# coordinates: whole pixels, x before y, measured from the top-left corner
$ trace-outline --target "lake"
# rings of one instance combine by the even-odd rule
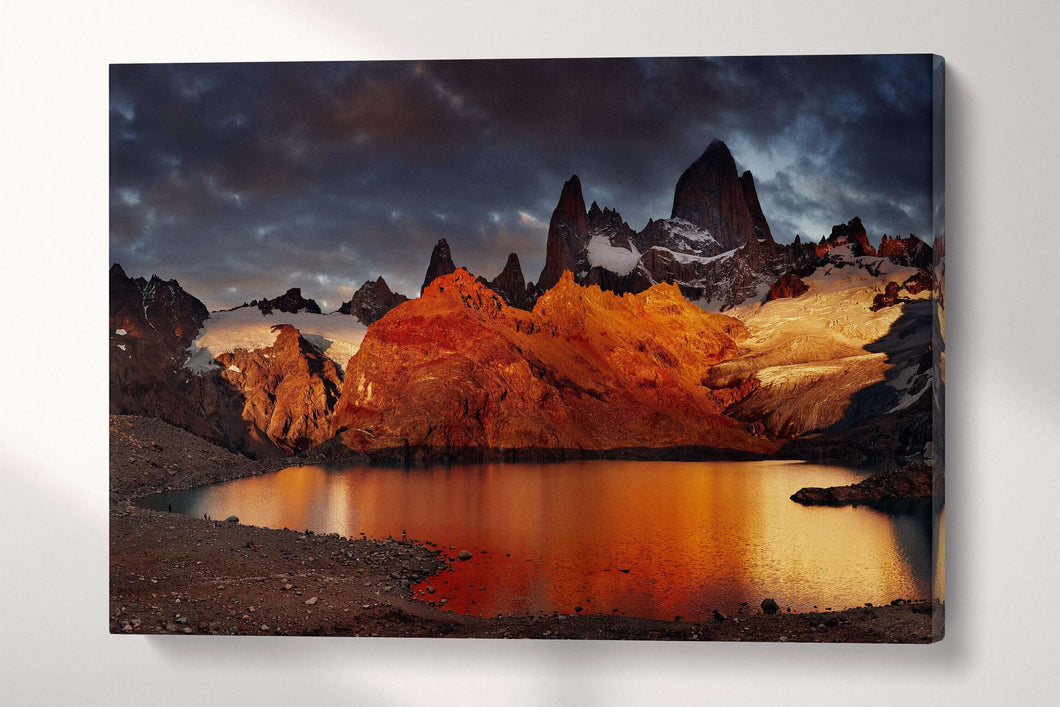
[[[896,598],[931,598],[932,516],[925,506],[903,512],[883,512],[867,507],[804,507],[788,499],[800,487],[851,484],[869,473],[839,466],[787,461],[729,462],[660,462],[595,460],[559,463],[441,465],[422,468],[355,466],[306,466],[195,489],[149,496],[139,502],[151,508],[219,519],[235,514],[243,524],[378,538],[392,536],[432,542],[452,557],[466,548],[474,559],[452,562],[454,569],[416,585],[416,597],[445,603],[442,609],[479,616],[502,614],[599,613],[666,619],[708,620],[716,608],[728,614],[739,610],[745,601],[753,611],[766,596],[795,611],[886,603]]]

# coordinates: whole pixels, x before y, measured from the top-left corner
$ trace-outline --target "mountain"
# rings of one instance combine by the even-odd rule
[[[671,219],[680,219],[711,235],[720,252],[732,250],[758,237],[748,202],[746,188],[754,192],[753,181],[747,172],[749,187],[745,186],[738,175],[734,159],[725,143],[715,139],[697,160],[688,167],[679,178],[675,191]],[[759,207],[758,212],[763,225],[765,220]],[[757,195],[753,201],[757,205]]]
[[[546,261],[537,285],[542,291],[552,286],[564,271],[570,271],[579,284],[594,284],[617,293],[637,293],[661,282],[677,284],[686,297],[711,308],[724,309],[752,298],[763,298],[776,278],[805,262],[801,244],[796,248],[775,243],[758,198],[752,173],[738,174],[735,161],[724,142],[716,139],[678,178],[670,218],[649,221],[642,231],[634,232],[615,209],[601,208],[594,202],[586,212],[580,182],[576,174],[565,183],[550,223],[546,247]]]
[[[172,401],[183,377],[181,370],[185,351],[209,315],[202,302],[185,292],[176,280],[164,281],[155,275],[149,280],[128,277],[119,264],[113,264],[109,274],[110,306],[110,412],[171,417],[179,426],[192,427],[192,421],[186,410]]]
[[[480,279],[485,285],[502,297],[506,304],[521,309],[530,309],[537,298],[536,289],[531,282],[526,284],[517,254],[513,252],[509,254],[503,270],[492,280],[487,281]]]
[[[930,287],[915,291],[895,283],[917,283],[924,271],[883,257],[860,255],[861,245],[854,239],[831,249],[814,270],[800,277],[788,274],[778,281],[775,295],[764,303],[749,301],[728,311],[747,325],[750,337],[741,344],[741,355],[712,366],[704,382],[708,387],[743,388],[750,391],[725,409],[727,415],[750,424],[761,424],[768,436],[790,440],[784,453],[800,458],[887,458],[922,455],[930,434],[932,301]]]
[[[909,265],[919,268],[928,269],[932,267],[933,254],[932,248],[914,234],[910,234],[906,239],[899,236],[893,237],[884,234],[878,252],[880,256],[887,257],[898,264]]]
[[[284,294],[272,299],[256,300],[251,302],[249,306],[256,306],[264,314],[270,314],[274,311],[289,313],[307,312],[317,314],[322,313],[319,305],[313,300],[302,297],[300,288],[291,288]]]
[[[183,367],[189,348],[209,315],[205,305],[182,288],[176,280],[129,278],[118,263],[110,269],[110,413],[115,414],[134,414],[157,418],[234,450],[267,456],[278,451],[266,440],[256,441],[239,414],[238,394],[221,379],[196,377]]]
[[[444,238],[439,240],[433,248],[423,284],[421,287],[421,293],[437,278],[454,272],[456,268],[453,262],[449,246]]]
[[[335,363],[321,354],[293,327],[287,324],[279,324],[271,327],[276,336],[273,346],[249,351],[243,349],[221,354],[216,359],[221,365],[220,376],[243,395],[241,417],[277,446],[288,451],[301,451],[324,441],[328,435],[329,419],[342,383],[342,373]]]
[[[303,310],[289,315],[275,310],[269,317],[249,306],[211,315],[200,301],[183,290],[176,280],[130,278],[117,263],[110,270],[110,413],[135,414],[159,419],[251,457],[269,457],[290,453],[323,441],[342,380],[341,368],[289,325],[272,326],[271,346],[227,350],[213,356],[203,340],[214,317],[231,322],[231,338],[247,347],[256,336],[256,326],[248,323],[250,318],[275,322],[276,318],[318,317],[325,322],[332,318],[305,312],[297,288],[270,302]],[[323,329],[333,337],[349,328],[336,326]]]
[[[340,450],[417,449],[422,455],[445,454],[455,450],[520,448],[582,450],[700,445],[741,453],[770,451],[773,444],[750,434],[747,426],[722,415],[723,395],[705,388],[701,382],[712,364],[736,356],[747,331],[737,319],[705,312],[686,301],[676,287],[660,284],[637,295],[621,297],[594,287],[579,286],[567,273],[527,311],[508,306],[502,298],[462,268],[429,284],[420,298],[403,305],[401,318],[387,317],[370,327],[358,352],[350,361],[333,422]]]
[[[563,184],[558,203],[551,216],[546,245],[546,261],[538,281],[538,286],[543,290],[549,289],[558,282],[564,271],[580,272],[588,242],[588,231],[587,216],[580,181],[576,174]]]
[[[877,256],[876,250],[868,241],[866,230],[859,217],[856,216],[846,224],[833,225],[831,232],[827,237],[823,237],[816,249],[817,258],[822,257],[832,249],[850,244],[853,248],[853,255],[858,256]]]
[[[367,325],[372,324],[398,305],[408,300],[405,295],[392,292],[381,275],[376,281],[366,281],[354,294],[350,301],[343,304],[337,311],[342,314],[355,316],[360,322]]]

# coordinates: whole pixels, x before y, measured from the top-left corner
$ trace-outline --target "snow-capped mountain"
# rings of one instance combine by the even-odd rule
[[[670,218],[651,220],[640,232],[634,232],[616,211],[593,204],[586,212],[580,182],[576,175],[566,182],[550,223],[545,264],[538,285],[542,291],[550,287],[564,270],[570,270],[581,284],[595,284],[616,292],[639,292],[661,281],[678,285],[687,298],[711,309],[725,309],[751,298],[761,298],[780,275],[794,268],[803,248],[775,244],[759,202],[751,173],[737,174],[735,162],[724,142],[716,139],[683,173],[677,183]]]

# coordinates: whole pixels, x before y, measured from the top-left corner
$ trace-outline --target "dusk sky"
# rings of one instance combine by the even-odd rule
[[[456,263],[490,279],[500,272],[510,251],[518,252],[527,280],[536,281],[543,265],[548,222],[565,179],[578,173],[587,202],[616,208],[635,231],[650,219],[669,217],[677,178],[715,137],[726,141],[740,170],[751,169],[774,238],[787,243],[798,233],[817,240],[835,224],[860,215],[874,243],[883,233],[931,235],[931,57],[925,55],[873,57],[356,62],[352,63],[115,65],[110,78],[110,255],[132,276],[174,278],[213,310],[298,288],[332,312],[363,282],[383,274],[393,290],[417,296],[435,240],[447,238]]]

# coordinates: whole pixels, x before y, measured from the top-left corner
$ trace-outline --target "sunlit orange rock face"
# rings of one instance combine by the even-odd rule
[[[434,281],[419,299],[402,304],[370,328],[357,354],[350,360],[333,424],[339,440],[349,448],[364,450],[397,447],[603,449],[695,445],[745,451],[773,451],[772,443],[753,437],[744,426],[723,415],[715,391],[708,391],[701,383],[711,364],[733,357],[748,333],[739,319],[704,312],[685,300],[676,286],[659,284],[637,295],[617,296],[594,287],[579,287],[567,271],[529,312],[506,306],[501,298],[462,269]]]
[[[245,421],[252,423],[255,430],[262,431],[272,443],[286,450],[301,450],[324,441],[328,436],[329,418],[339,395],[342,379],[340,371],[334,362],[319,353],[291,325],[283,324],[272,327],[278,335],[273,346],[248,352],[242,349],[219,355],[216,360],[225,367],[220,375],[245,397],[241,415]]]

